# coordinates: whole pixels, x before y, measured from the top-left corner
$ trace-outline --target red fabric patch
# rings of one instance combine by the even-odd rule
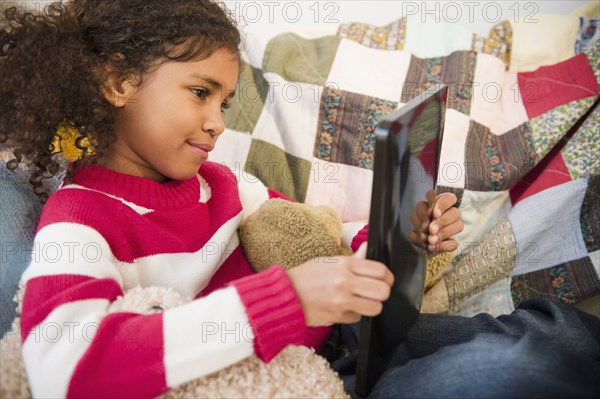
[[[424,171],[414,171],[424,178],[424,172],[433,179],[435,179],[435,175],[437,163],[438,149],[438,140],[434,139],[426,143],[418,157],[422,164]]]
[[[528,197],[538,193],[546,189],[571,181],[571,177],[560,152],[562,146],[558,145],[527,175],[509,191],[512,203],[514,205]]]
[[[130,398],[155,397],[167,391],[166,374],[163,361],[164,357],[163,334],[163,314],[145,315],[130,313],[116,313],[107,315],[101,322],[91,345],[78,364],[72,377],[67,396],[81,398]]]
[[[532,72],[517,73],[519,89],[529,120],[557,107],[575,100],[598,95],[599,89],[596,78],[587,58],[583,53],[562,62],[551,66],[543,66]]]
[[[295,202],[295,201],[284,194],[270,188],[267,189],[268,193],[269,199],[273,199],[278,198],[286,200],[291,202]]]

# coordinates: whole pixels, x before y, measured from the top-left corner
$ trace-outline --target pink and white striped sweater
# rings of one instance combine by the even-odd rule
[[[66,185],[52,195],[43,210],[36,235],[31,263],[22,279],[25,289],[21,323],[24,359],[33,395],[50,397],[154,397],[179,384],[214,372],[237,362],[254,353],[267,362],[289,344],[304,344],[320,349],[329,334],[330,328],[307,328],[300,303],[283,269],[276,265],[263,273],[254,274],[239,245],[237,230],[244,214],[236,177],[226,166],[206,162],[195,179],[162,183],[93,166],[78,170],[72,184]],[[138,285],[171,287],[196,299],[189,304],[152,315],[107,312],[110,303],[127,290]],[[265,200],[278,194],[261,185],[259,197]],[[366,238],[363,230],[352,242],[354,248]]]

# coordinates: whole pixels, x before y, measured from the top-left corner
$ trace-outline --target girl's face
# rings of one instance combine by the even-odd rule
[[[116,113],[115,124],[117,140],[100,162],[103,166],[122,173],[145,177],[162,182],[170,179],[185,180],[195,176],[201,164],[207,160],[209,152],[213,149],[218,137],[224,130],[222,111],[233,98],[239,72],[238,55],[222,48],[206,59],[190,62],[167,62],[145,76],[142,85],[122,98]]]

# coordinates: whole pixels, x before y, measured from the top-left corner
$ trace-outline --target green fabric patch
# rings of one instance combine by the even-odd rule
[[[250,148],[244,170],[260,179],[267,187],[274,189],[299,202],[304,202],[307,191],[311,165],[310,161],[296,157],[287,153],[280,148],[263,140],[253,139]]]
[[[600,106],[596,106],[596,108],[588,117],[578,130],[569,140],[561,152],[565,163],[573,180],[590,177],[592,175],[600,175]]]
[[[587,57],[591,67],[594,73],[597,80],[598,85],[600,85],[600,68],[597,66],[600,65],[600,42],[596,41],[594,44],[590,44],[583,50],[583,54]]]
[[[261,113],[268,94],[269,84],[264,78],[261,70],[253,67],[249,64],[244,64],[241,72],[236,90],[236,95],[231,103],[231,107],[224,112],[223,116],[224,122],[226,127],[241,132],[253,132]]]
[[[537,161],[540,161],[565,135],[578,120],[583,115],[588,111],[594,102],[594,97],[591,97],[573,101],[555,108],[545,113],[530,120],[531,129],[537,155]]]
[[[285,80],[293,82],[299,82],[324,86],[332,66],[341,39],[336,36],[327,36],[314,39],[306,39],[292,33],[287,33],[275,37],[268,44],[264,54],[263,63],[264,72],[275,72]]]

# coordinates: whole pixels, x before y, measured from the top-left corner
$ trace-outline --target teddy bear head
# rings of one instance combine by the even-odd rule
[[[260,208],[247,217],[240,226],[240,240],[245,253],[253,268],[257,271],[263,270],[274,264],[279,264],[288,269],[301,264],[311,259],[321,257],[330,257],[338,255],[347,255],[352,252],[342,244],[341,235],[341,220],[334,210],[325,206],[312,206],[280,199],[272,199],[262,204]]]

